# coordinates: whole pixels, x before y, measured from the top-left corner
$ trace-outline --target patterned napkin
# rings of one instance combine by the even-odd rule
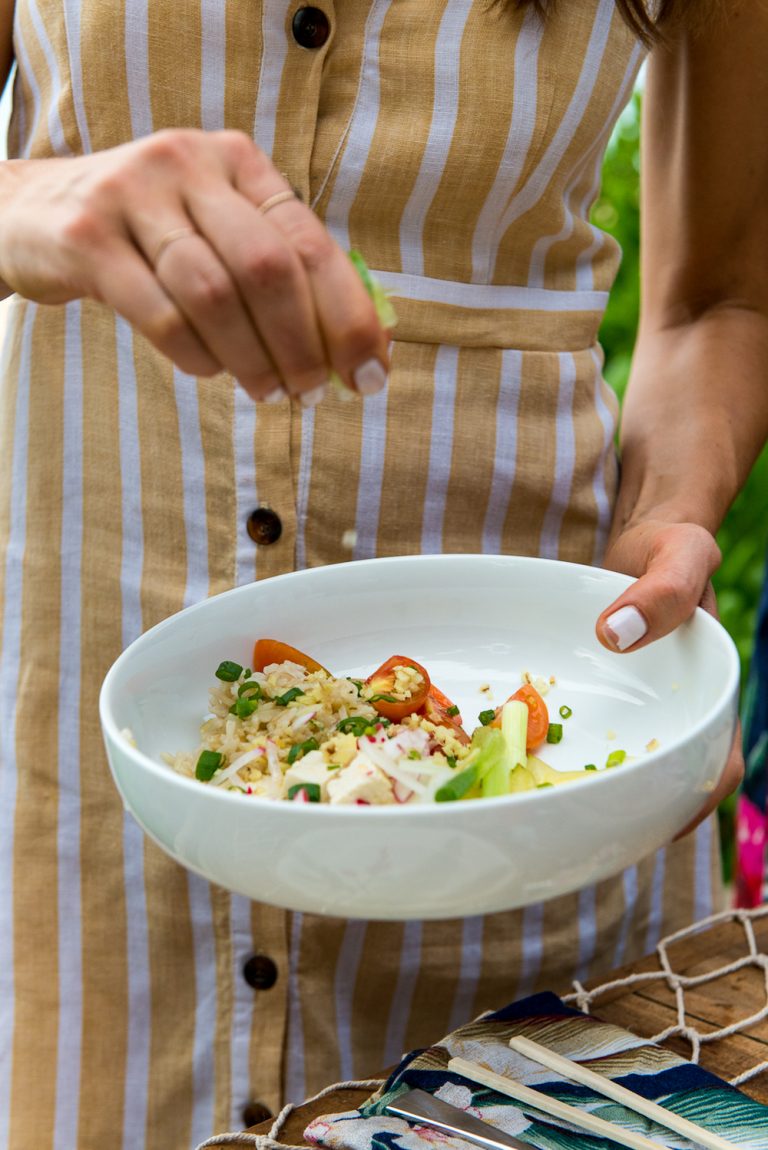
[[[408,1054],[382,1087],[359,1110],[316,1118],[305,1130],[305,1140],[330,1150],[437,1150],[467,1150],[468,1143],[430,1128],[413,1125],[384,1111],[387,1105],[409,1089],[420,1088],[543,1150],[616,1150],[616,1143],[588,1134],[446,1070],[449,1057],[461,1057],[482,1064],[546,1094],[648,1137],[671,1150],[691,1150],[694,1144],[582,1086],[567,1081],[509,1048],[509,1037],[523,1035],[608,1076],[637,1093],[749,1150],[768,1150],[768,1106],[760,1104],[698,1066],[623,1029],[566,1007],[555,994],[545,993],[528,998],[461,1027],[432,1048]]]

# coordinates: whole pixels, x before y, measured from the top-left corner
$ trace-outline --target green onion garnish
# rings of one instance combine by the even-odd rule
[[[559,708],[559,714],[563,719],[567,719],[571,717],[573,713],[572,709],[568,705],[564,705]]]
[[[288,799],[293,799],[296,794],[300,791],[304,791],[307,797],[310,802],[320,802],[320,785],[316,783],[308,783],[306,782],[293,785],[288,789],[287,796]]]
[[[452,755],[445,755],[448,765],[452,768],[456,768],[458,762],[456,757]]]
[[[563,734],[563,729],[562,724],[549,724],[546,739],[547,743],[556,744],[562,740]]]
[[[589,763],[591,764],[586,764],[583,769],[586,771],[596,771],[598,767],[594,764]]]
[[[335,728],[343,733],[350,733],[355,735],[355,737],[360,737],[368,733],[373,733],[374,729],[370,720],[362,716],[349,716],[339,721]]]
[[[609,754],[606,763],[606,769],[620,765],[626,759],[626,751],[622,750],[615,750]]]
[[[291,746],[287,756],[287,763],[292,764],[299,758],[310,751],[315,750],[319,750],[319,742],[314,738],[310,738],[301,743]]]
[[[255,681],[246,681],[238,686],[238,697],[246,697],[254,699],[260,699],[262,692],[261,687],[259,683]]]
[[[358,697],[362,695],[363,681],[358,679],[350,679],[350,682],[355,686],[357,691]]]
[[[391,695],[383,693],[371,695],[366,701],[373,703],[379,701],[383,701],[394,704],[406,701],[408,700],[399,700]]]
[[[476,766],[470,766],[448,780],[438,788],[435,794],[435,802],[458,801],[478,782],[478,774]]]
[[[259,700],[255,698],[239,697],[229,709],[229,714],[234,714],[241,719],[246,719],[255,712],[259,705]]]
[[[553,786],[553,784],[549,782],[544,782],[537,784],[537,789],[541,789],[548,788]]]
[[[460,710],[457,705],[453,705],[447,708],[446,714],[449,716],[454,717],[460,714]]]
[[[421,760],[422,756],[418,750],[412,749],[414,750],[409,751],[407,756],[409,760]]]
[[[286,706],[292,701],[298,697],[299,697],[306,693],[301,689],[297,687],[292,687],[283,694],[272,699],[272,701],[279,706]]]
[[[496,713],[494,708],[479,712],[478,719],[482,726],[488,726],[493,722]]]
[[[249,668],[248,668],[244,670],[243,675],[243,679],[247,679],[251,678],[253,671]]]
[[[198,780],[209,782],[217,770],[221,767],[224,757],[222,753],[208,750],[203,750],[198,759],[195,770],[195,775]]]
[[[341,769],[341,764],[335,763],[331,763],[326,765],[326,769],[329,771],[333,771]]]
[[[235,662],[226,660],[221,662],[215,672],[215,676],[222,681],[227,682],[234,682],[239,679],[243,671],[243,667]]]

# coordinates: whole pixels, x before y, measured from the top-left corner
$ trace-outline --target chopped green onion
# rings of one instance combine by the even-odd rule
[[[450,767],[455,769],[457,765],[457,758],[454,756],[449,754],[445,756],[448,764]]]
[[[546,739],[547,743],[556,744],[562,740],[563,734],[562,724],[549,724]]]
[[[246,668],[243,673],[243,678],[246,679],[250,679],[252,676],[253,671],[249,668]]]
[[[287,797],[290,801],[300,791],[304,791],[307,797],[310,802],[320,802],[320,785],[316,783],[308,783],[306,782],[293,785],[288,788]]]
[[[456,705],[452,705],[447,709],[446,714],[449,716],[454,717],[460,714],[460,708]]]
[[[234,682],[239,679],[243,671],[243,667],[235,662],[226,660],[221,662],[215,672],[215,676],[222,681],[227,682]]]
[[[288,690],[283,694],[272,699],[272,701],[279,706],[286,706],[295,699],[305,694],[305,693],[301,688],[293,687]]]
[[[374,729],[372,721],[362,716],[348,716],[340,720],[336,727],[337,730],[343,733],[351,733],[356,737],[360,737],[368,733],[372,733]]]
[[[287,756],[287,763],[292,764],[300,757],[312,750],[319,750],[319,742],[314,738],[310,738],[301,743],[291,746]]]
[[[402,702],[407,702],[407,700],[399,700],[391,695],[383,693],[371,695],[366,701],[373,703],[379,701],[383,701],[394,704]]]
[[[355,686],[357,691],[358,697],[362,695],[363,681],[358,679],[350,679],[350,682]]]
[[[394,308],[381,284],[371,273],[360,252],[352,249],[349,254],[349,258],[355,267],[364,285],[367,292],[374,304],[379,321],[384,328],[390,328],[396,326],[397,318]]]
[[[229,709],[229,714],[234,714],[241,719],[247,718],[255,712],[259,705],[259,699],[244,697],[239,697]]]
[[[544,782],[536,784],[536,789],[542,789],[551,787],[554,785],[550,782]]]
[[[455,775],[439,787],[435,794],[435,802],[457,801],[462,798],[476,783],[478,779],[478,771],[477,766],[473,765]]]
[[[409,752],[407,756],[409,760],[422,760],[422,755],[418,750],[414,749]]]
[[[217,770],[221,767],[224,757],[222,753],[208,750],[203,750],[198,758],[195,770],[195,775],[198,780],[209,782]]]
[[[326,769],[329,771],[333,771],[341,769],[341,764],[337,763],[331,763],[326,765]]]
[[[567,719],[571,717],[573,713],[572,709],[568,705],[564,705],[559,708],[559,714],[563,719]]]
[[[494,708],[479,712],[478,719],[482,726],[488,726],[493,722],[496,713]]]
[[[254,681],[245,681],[238,688],[238,697],[246,697],[256,699],[260,699],[262,692],[261,687],[259,683]]]
[[[615,750],[609,754],[606,763],[606,769],[620,765],[626,758],[626,751],[622,750]]]
[[[586,771],[596,771],[598,767],[594,764],[589,763],[591,764],[586,764],[583,769]]]

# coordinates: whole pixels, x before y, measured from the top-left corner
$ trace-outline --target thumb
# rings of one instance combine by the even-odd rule
[[[645,524],[634,528],[616,540],[607,559],[611,567],[628,573],[643,572],[635,583],[602,612],[597,621],[596,632],[602,644],[614,651],[636,650],[667,634],[691,616],[699,604],[713,612],[714,598],[709,581],[720,561],[720,552],[711,534],[696,524]]]

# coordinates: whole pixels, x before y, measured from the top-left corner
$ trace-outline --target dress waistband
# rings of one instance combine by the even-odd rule
[[[474,284],[385,271],[372,271],[393,301],[398,318],[395,339],[410,342],[445,344],[473,347],[493,347],[550,352],[582,350],[594,345],[608,298],[608,292],[589,290],[556,290],[519,286]]]

